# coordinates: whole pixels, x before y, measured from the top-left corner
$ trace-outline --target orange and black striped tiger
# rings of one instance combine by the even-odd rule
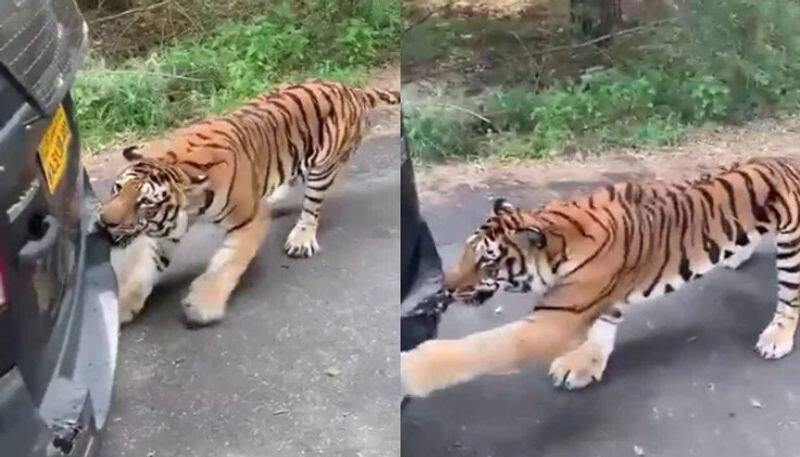
[[[467,241],[462,256],[453,271],[445,274],[445,291],[458,301],[479,304],[500,290],[540,292],[543,296],[526,319],[457,340],[431,340],[400,356],[404,393],[417,396],[483,375],[510,373],[531,362],[552,361],[549,372],[555,385],[575,390],[601,379],[613,347],[623,308],[628,304],[666,294],[701,276],[719,264],[735,268],[749,257],[762,236],[774,234],[777,249],[778,297],[776,313],[757,341],[756,350],[768,360],[783,357],[792,350],[800,303],[800,159],[760,158],[732,165],[718,174],[683,183],[626,183],[613,185],[581,199],[555,202],[535,210],[518,209],[502,199],[494,203],[493,213]]]
[[[358,88],[334,82],[316,81],[285,86],[256,98],[231,114],[198,122],[174,132],[164,139],[124,149],[123,154],[130,163],[117,177],[109,200],[100,207],[100,222],[118,247],[112,251],[112,260],[118,276],[120,322],[128,322],[141,310],[160,272],[168,265],[171,252],[195,220],[211,221],[228,231],[223,245],[214,255],[206,271],[193,282],[183,304],[185,317],[190,324],[209,324],[222,318],[230,294],[266,236],[269,217],[265,199],[279,188],[299,178],[305,182],[305,195],[300,216],[285,244],[285,252],[291,257],[309,257],[319,249],[316,236],[321,207],[326,194],[343,165],[360,144],[366,132],[366,111],[378,104],[399,104],[399,92]]]

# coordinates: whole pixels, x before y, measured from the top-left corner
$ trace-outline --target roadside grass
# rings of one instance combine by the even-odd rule
[[[80,73],[74,89],[74,94],[85,150],[91,152],[109,144],[137,137],[156,135],[183,122],[226,111],[255,95],[283,82],[317,77],[358,84],[363,83],[368,71],[385,62],[397,59],[399,44],[400,1],[350,0],[339,2],[328,0],[306,0],[282,3],[273,8],[269,16],[257,17],[245,22],[231,20],[220,24],[207,35],[190,41],[176,42],[153,51],[148,56],[131,58],[121,62],[115,62],[93,55]]]
[[[689,13],[683,13],[670,25],[647,35],[637,37],[638,43],[627,55],[615,55],[615,65],[587,69],[577,78],[563,80],[539,91],[527,85],[495,87],[485,95],[455,98],[436,97],[405,106],[405,122],[413,153],[420,161],[438,161],[449,158],[500,157],[549,158],[577,149],[600,149],[604,147],[676,143],[695,127],[708,123],[736,123],[781,112],[796,112],[800,106],[800,4],[791,0],[731,1],[695,0],[689,2]]]

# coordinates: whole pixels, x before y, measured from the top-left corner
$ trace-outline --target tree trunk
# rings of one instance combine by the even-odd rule
[[[596,38],[611,33],[616,25],[621,19],[621,15],[620,0],[570,0],[571,16],[576,32],[583,38]]]

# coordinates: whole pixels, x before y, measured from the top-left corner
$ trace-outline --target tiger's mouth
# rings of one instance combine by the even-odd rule
[[[113,237],[126,237],[138,235],[142,231],[142,227],[137,224],[131,225],[116,225],[112,226],[104,225],[104,229]]]
[[[456,301],[471,306],[478,306],[494,296],[497,291],[502,289],[504,292],[515,293],[530,293],[533,289],[530,280],[532,279],[526,277],[521,280],[508,282],[503,281],[490,284],[483,284],[479,287],[471,286],[462,287],[446,290],[447,294]]]
[[[100,233],[105,234],[113,247],[125,247],[142,232],[142,228],[137,225],[130,225],[126,224],[122,225],[109,225],[99,218],[95,222],[95,229]]]
[[[494,296],[495,290],[478,289],[474,287],[466,287],[462,288],[459,288],[447,290],[447,294],[456,301],[469,306],[479,306],[492,297]]]
[[[517,281],[512,281],[505,285],[503,289],[505,292],[514,293],[528,293],[533,291],[533,288],[531,284],[532,280],[531,278],[524,278],[523,280]]]

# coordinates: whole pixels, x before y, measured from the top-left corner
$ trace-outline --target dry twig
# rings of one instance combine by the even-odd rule
[[[490,125],[493,125],[492,121],[485,117],[480,114],[466,108],[457,105],[449,104],[449,103],[444,105],[445,108],[457,110],[470,115]]]
[[[143,7],[130,9],[119,13],[107,16],[93,20],[90,24],[94,25],[114,20],[128,15],[150,10],[155,9],[161,7],[170,3],[175,0],[164,0],[164,1],[146,6]]]
[[[537,87],[540,81],[541,73],[541,67],[527,46],[515,31],[509,31],[519,43],[523,49],[529,57],[530,64],[534,69],[534,74],[535,78],[533,82],[534,87]]]
[[[664,20],[654,21],[644,25],[626,29],[616,32],[604,35],[581,43],[570,45],[557,46],[537,51],[532,53],[531,56],[539,56],[562,51],[568,51],[594,45],[601,42],[617,37],[641,32],[650,29],[658,27],[674,22],[679,18],[676,17],[665,19]]]

